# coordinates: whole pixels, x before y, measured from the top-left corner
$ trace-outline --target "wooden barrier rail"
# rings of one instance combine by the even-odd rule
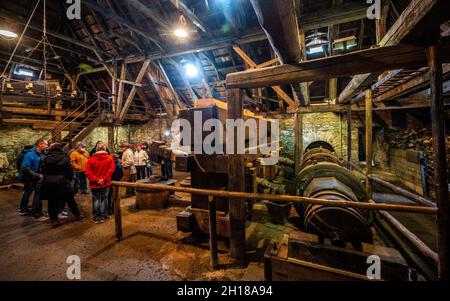
[[[372,181],[398,194],[403,196],[416,203],[427,207],[436,208],[436,203],[431,200],[409,191],[389,182],[376,177],[371,174],[368,178]],[[358,167],[352,163],[347,162],[348,166],[352,168],[355,171],[363,175],[364,177],[364,172]]]
[[[123,182],[117,182],[113,181],[111,185],[113,186],[113,194],[116,240],[120,241],[123,235],[121,210],[120,205],[121,201],[118,187],[126,187],[161,191],[180,192],[192,194],[209,196],[209,217],[210,255],[211,265],[215,270],[218,266],[218,254],[216,224],[216,209],[214,197],[223,197],[235,199],[268,200],[289,202],[299,204],[313,204],[343,207],[350,207],[371,210],[380,210],[421,213],[426,214],[437,214],[437,208],[391,204],[369,203],[363,203],[320,199],[295,196],[262,194],[258,193],[236,192],[222,191],[160,185],[154,184],[146,184]]]
[[[191,194],[239,199],[268,200],[273,201],[290,202],[296,204],[312,204],[328,206],[345,207],[356,208],[368,210],[380,210],[404,212],[428,214],[437,214],[437,209],[428,207],[394,204],[357,202],[329,200],[323,199],[303,197],[299,196],[279,195],[255,193],[241,192],[234,192],[180,187],[168,186],[153,184],[146,184],[122,182],[112,182],[112,185],[117,186],[143,189],[163,191],[180,192]]]

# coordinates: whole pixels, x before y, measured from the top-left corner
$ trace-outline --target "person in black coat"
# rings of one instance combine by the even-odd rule
[[[74,188],[72,182],[74,173],[71,165],[69,156],[63,151],[63,147],[60,143],[55,143],[50,146],[47,155],[42,164],[43,179],[42,194],[43,199],[48,199],[48,206],[49,216],[52,223],[52,227],[56,227],[63,223],[58,218],[60,203],[63,201],[67,202],[68,207],[72,213],[77,219],[81,218],[79,209],[74,198]]]
[[[115,164],[115,170],[111,178],[112,181],[121,181],[124,175],[123,171],[123,167],[122,167],[120,158],[122,157],[117,154],[113,154],[112,156]],[[110,192],[108,195],[108,212],[111,216],[113,213],[114,206],[113,201],[113,196],[117,198],[118,192],[118,187],[112,186],[110,188]]]

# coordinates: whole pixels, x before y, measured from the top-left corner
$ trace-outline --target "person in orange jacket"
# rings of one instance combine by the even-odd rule
[[[87,183],[85,171],[87,162],[90,157],[86,149],[84,144],[79,141],[74,151],[70,155],[71,164],[74,171],[75,189],[75,194],[80,190],[83,194],[87,194]]]
[[[111,156],[107,152],[106,144],[102,142],[97,145],[97,151],[88,161],[86,167],[86,175],[88,179],[91,190],[93,203],[93,217],[94,223],[104,222],[109,220],[108,211],[108,196],[111,183],[111,178],[115,170],[115,166],[114,161]]]

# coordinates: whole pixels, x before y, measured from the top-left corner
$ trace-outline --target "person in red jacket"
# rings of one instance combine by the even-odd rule
[[[111,177],[115,170],[115,165],[113,159],[107,152],[107,147],[105,143],[102,142],[97,145],[96,152],[88,161],[87,163],[85,172],[90,184],[93,202],[93,217],[94,223],[106,222],[109,218],[108,213],[108,195],[111,182]]]

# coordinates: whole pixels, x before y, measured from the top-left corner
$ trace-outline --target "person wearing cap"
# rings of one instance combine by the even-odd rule
[[[87,194],[87,182],[86,175],[85,171],[87,162],[90,156],[86,149],[84,144],[79,141],[74,151],[70,155],[71,164],[74,171],[75,189],[75,194],[80,190],[83,194]]]
[[[124,182],[135,182],[137,171],[135,166],[134,157],[133,151],[130,149],[130,145],[128,143],[124,143],[120,146],[122,153],[122,166],[124,174],[124,176],[122,180]],[[129,197],[133,195],[134,195],[134,189],[132,188],[127,188],[126,192],[126,196]]]
[[[141,180],[146,178],[146,169],[149,158],[147,152],[143,150],[143,145],[138,143],[137,148],[137,149],[134,155],[135,164],[137,172],[137,180]]]

